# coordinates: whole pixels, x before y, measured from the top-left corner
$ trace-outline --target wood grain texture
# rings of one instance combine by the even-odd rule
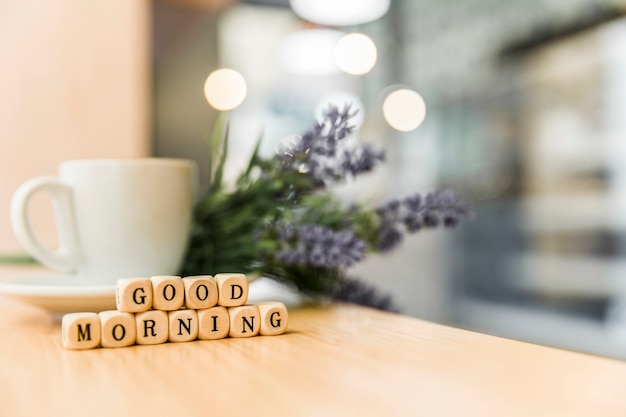
[[[92,416],[132,415],[164,415],[295,416],[381,416],[399,415],[432,416],[626,416],[626,363],[489,336],[359,307],[342,305],[313,308],[290,309],[289,329],[285,335],[239,339],[226,339],[131,347],[122,349],[66,350],[61,345],[60,324],[39,310],[0,298],[0,414],[10,416],[66,415],[83,417],[85,409]]]

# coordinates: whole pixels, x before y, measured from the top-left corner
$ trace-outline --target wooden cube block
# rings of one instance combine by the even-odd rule
[[[242,306],[247,302],[248,294],[248,281],[245,275],[238,273],[221,273],[223,274],[218,274],[214,277],[218,290],[218,305],[227,307]]]
[[[101,346],[110,348],[125,347],[135,344],[136,338],[136,326],[135,315],[131,313],[111,310],[112,311],[103,311],[98,314],[100,320],[101,334]]]
[[[218,296],[217,287],[214,278],[210,275],[206,275],[202,276],[196,276],[184,277],[183,282],[185,291],[185,307],[191,309],[206,309],[215,306],[217,303]]]
[[[141,312],[149,310],[152,306],[153,293],[152,292],[152,281],[148,278],[125,278],[117,280],[116,293],[116,305],[118,311],[127,312]]]
[[[168,313],[160,310],[151,310],[135,314],[136,328],[136,343],[139,345],[149,345],[165,343],[168,339],[169,334],[168,317]]]
[[[228,311],[225,307],[219,306],[214,307],[197,311],[199,324],[198,339],[207,340],[212,340],[224,338],[228,336],[230,325],[230,319]]]
[[[152,308],[157,310],[170,311],[178,310],[183,306],[184,298],[184,285],[181,277],[177,276],[154,276],[150,278],[152,282],[153,297]]]
[[[257,336],[260,330],[260,316],[259,309],[254,305],[243,305],[245,306],[232,307],[228,308],[230,323],[229,336],[239,338]]]
[[[171,311],[168,313],[169,325],[169,341],[174,342],[188,342],[196,339],[198,335],[198,318],[196,310],[190,309],[181,309],[183,310]]]
[[[259,335],[269,335],[271,336],[285,333],[288,323],[288,311],[284,304],[280,302],[265,302],[257,304],[260,315],[260,321],[261,319]]]
[[[62,319],[62,342],[64,347],[68,349],[91,349],[99,346],[101,339],[100,322],[98,314],[89,312],[81,312],[79,313],[72,313],[64,315]]]

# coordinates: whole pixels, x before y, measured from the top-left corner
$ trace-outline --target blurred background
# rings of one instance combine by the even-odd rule
[[[70,158],[159,156],[193,158],[201,165],[201,184],[206,183],[207,140],[219,111],[209,106],[202,89],[209,72],[225,67],[237,70],[246,81],[247,93],[242,104],[228,113],[232,137],[226,176],[233,178],[246,162],[260,133],[264,139],[262,152],[271,153],[283,137],[304,131],[327,102],[352,102],[364,116],[357,137],[387,150],[388,158],[383,170],[336,190],[341,198],[379,202],[389,197],[451,186],[474,204],[477,218],[452,231],[425,231],[407,239],[399,250],[385,256],[373,256],[356,268],[354,274],[392,294],[404,314],[501,336],[625,359],[626,355],[626,0],[448,0],[345,1],[349,6],[342,20],[342,1],[234,0],[178,0],[86,2],[66,0],[34,1],[2,0],[0,10],[0,254],[20,254],[8,221],[9,198],[20,183],[35,175],[55,174],[59,162]],[[427,105],[424,123],[401,130],[382,111],[386,98],[401,87],[419,93]],[[371,69],[348,72],[338,62],[350,52],[332,53],[339,39],[349,33],[363,33],[375,44],[375,64]],[[55,245],[49,202],[37,203],[37,227],[47,245]],[[320,11],[306,11],[306,4],[323,6]],[[409,105],[400,103],[399,113]]]

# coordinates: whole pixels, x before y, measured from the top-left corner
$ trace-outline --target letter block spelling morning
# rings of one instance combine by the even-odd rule
[[[101,341],[100,320],[97,313],[86,312],[82,313],[72,313],[64,315],[62,321],[62,342],[64,347],[70,349],[91,349],[99,346]]]
[[[125,347],[135,344],[136,338],[136,324],[134,314],[112,310],[98,313],[101,327],[101,347]]]
[[[264,302],[256,305],[259,310],[261,323],[260,326],[260,335],[265,335],[272,336],[281,334],[285,332],[288,324],[288,313],[284,304],[279,302]]]
[[[248,297],[248,282],[244,274],[218,274],[214,278],[208,275],[191,277],[157,276],[150,278],[131,278],[119,279],[116,291],[116,302],[119,310],[97,313],[75,313],[64,315],[62,323],[62,340],[65,348],[81,350],[99,347],[123,347],[135,344],[140,345],[162,344],[168,342],[186,342],[194,340],[213,340],[227,337],[242,338],[260,335],[271,336],[285,333],[288,322],[288,311],[281,302],[267,302],[256,305],[245,304]]]
[[[198,316],[196,310],[188,309],[184,309],[182,310],[172,311],[168,312],[169,328],[169,335],[168,340],[171,342],[188,342],[197,339],[198,333]]]
[[[227,308],[220,306],[216,306],[214,307],[197,311],[199,323],[199,327],[198,338],[202,340],[210,340],[221,339],[227,337],[229,333],[230,323],[230,319]]]
[[[140,345],[147,345],[160,344],[164,343],[168,340],[169,334],[168,314],[166,311],[154,310],[144,312],[135,314],[137,332],[136,337],[136,343]]]

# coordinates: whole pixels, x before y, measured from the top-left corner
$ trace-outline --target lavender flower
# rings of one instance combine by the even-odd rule
[[[323,119],[300,137],[296,137],[291,143],[285,145],[277,152],[276,159],[282,164],[283,168],[296,171],[306,175],[311,179],[313,183],[319,186],[351,176],[353,177],[373,170],[376,164],[384,160],[384,152],[376,150],[367,144],[348,147],[343,140],[353,133],[354,127],[348,123],[359,111],[351,111],[351,105],[346,104],[341,112],[336,106],[330,106],[323,114]]]
[[[415,233],[424,227],[429,228],[437,227],[442,224],[446,227],[455,227],[462,218],[471,218],[473,213],[469,204],[463,200],[452,190],[441,191],[428,193],[424,198],[419,194],[412,195],[401,200],[393,199],[378,207],[376,211],[379,218],[377,250],[388,251],[398,245],[402,239],[402,235],[399,228],[400,224],[410,233]]]
[[[366,243],[349,230],[343,230],[336,232],[327,227],[313,224],[304,224],[297,226],[290,224],[281,224],[275,227],[277,236],[283,247],[276,254],[276,261],[289,265],[310,266],[321,268],[350,267],[363,258],[368,248]],[[293,230],[293,234],[286,234],[284,230]]]
[[[386,311],[397,312],[398,310],[394,304],[390,294],[381,293],[377,288],[368,283],[366,283],[355,278],[348,277],[343,280],[341,285],[332,295],[333,300],[351,303]]]

